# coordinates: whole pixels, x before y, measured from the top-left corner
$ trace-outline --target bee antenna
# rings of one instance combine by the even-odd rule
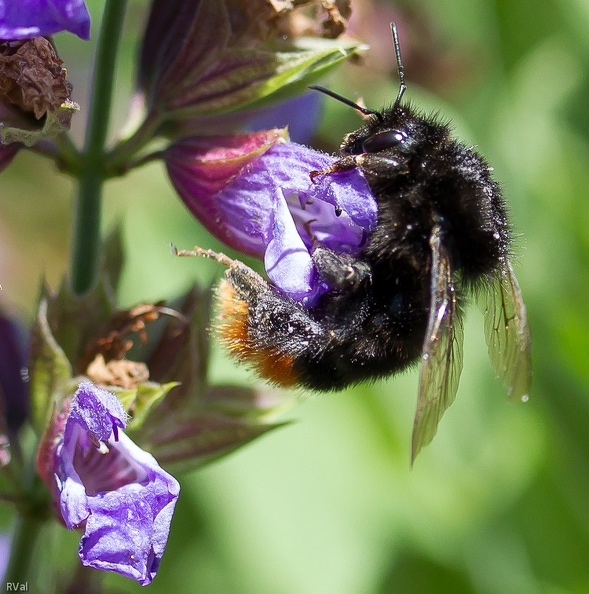
[[[398,73],[400,84],[398,94],[394,104],[394,108],[398,107],[403,96],[407,88],[405,81],[404,69],[401,57],[400,44],[396,23],[392,22],[390,24],[392,35]]]
[[[376,115],[377,112],[367,109],[340,95],[324,87],[316,85],[309,85],[308,88],[314,90],[318,91],[339,101],[353,108],[358,111],[364,115]]]

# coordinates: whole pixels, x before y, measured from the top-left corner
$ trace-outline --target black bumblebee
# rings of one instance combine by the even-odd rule
[[[319,273],[332,287],[315,307],[307,308],[288,298],[243,263],[210,251],[178,252],[182,255],[202,255],[214,258],[228,267],[218,292],[220,310],[217,332],[229,351],[272,382],[284,386],[298,385],[315,390],[339,390],[351,384],[390,375],[420,362],[420,381],[412,444],[412,459],[433,437],[442,414],[455,398],[463,362],[463,305],[466,295],[475,294],[485,312],[485,334],[494,371],[504,382],[511,398],[526,398],[530,381],[530,338],[522,296],[510,263],[511,232],[500,187],[492,178],[489,164],[473,149],[452,138],[448,124],[419,113],[401,100],[406,88],[396,28],[392,26],[400,83],[399,93],[392,107],[377,111],[368,110],[321,87],[312,87],[353,107],[365,116],[365,125],[345,137],[340,148],[342,156],[330,169],[311,173],[312,178],[357,167],[363,170],[378,204],[378,224],[359,255],[338,254],[316,242],[311,255]]]

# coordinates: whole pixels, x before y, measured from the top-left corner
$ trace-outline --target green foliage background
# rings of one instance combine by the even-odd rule
[[[420,454],[413,469],[409,465],[410,434],[417,390],[417,372],[337,394],[310,396],[295,394],[298,405],[286,416],[296,421],[210,467],[185,477],[161,571],[149,591],[254,594],[396,594],[411,593],[556,594],[589,592],[589,306],[589,4],[584,0],[423,0],[418,3],[381,3],[381,11],[412,6],[437,30],[444,51],[450,52],[461,75],[457,84],[421,85],[415,82],[407,59],[408,98],[428,110],[438,110],[453,120],[459,136],[480,148],[504,185],[517,234],[515,267],[528,308],[534,343],[534,378],[529,403],[508,403],[488,364],[481,315],[471,307],[466,326],[465,366],[456,402],[443,419],[434,442]],[[220,247],[190,218],[175,195],[160,164],[154,164],[107,185],[105,230],[122,217],[129,256],[120,297],[124,305],[174,295],[197,278],[205,283],[221,273],[217,264],[201,260],[173,260],[167,247],[170,240],[180,247]],[[25,316],[32,313],[42,273],[55,285],[67,265],[73,184],[40,157],[22,153],[0,178],[0,269],[4,300]],[[348,63],[329,82],[330,87],[351,97],[360,95],[374,108],[393,100],[397,83],[393,76]],[[142,1],[133,3],[117,87],[119,107],[113,129],[124,126]],[[91,46],[63,35],[57,40],[76,89],[74,98],[84,107]],[[330,101],[317,138],[334,151],[344,133],[358,126],[356,113]],[[217,352],[211,372],[212,381],[257,381]],[[72,570],[78,536],[59,531],[63,572]],[[139,592],[140,586],[110,574],[106,582],[119,592]],[[98,22],[101,2],[89,3]]]

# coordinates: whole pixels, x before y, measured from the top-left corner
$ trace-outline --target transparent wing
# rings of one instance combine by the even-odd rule
[[[430,245],[432,257],[430,310],[427,331],[422,352],[417,407],[413,428],[411,460],[414,461],[421,448],[428,444],[436,433],[438,424],[445,411],[454,401],[463,364],[463,324],[456,297],[453,274],[450,264],[449,256],[442,242],[441,229],[436,225],[430,238]]]
[[[527,321],[526,310],[518,283],[510,263],[506,257],[503,265],[478,297],[479,305],[483,311],[485,319],[485,334],[490,360],[497,377],[501,378],[508,391],[509,399],[527,399],[531,378],[531,338]]]

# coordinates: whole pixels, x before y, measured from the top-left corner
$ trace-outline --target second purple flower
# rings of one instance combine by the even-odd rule
[[[56,506],[65,525],[70,529],[83,529],[84,533],[80,541],[78,553],[83,564],[98,569],[112,571],[136,580],[143,585],[149,584],[156,575],[167,541],[171,519],[179,492],[179,483],[159,466],[154,457],[140,448],[123,433],[127,416],[115,395],[86,381],[80,385],[73,398],[68,413],[55,415],[54,422],[39,451],[38,464],[39,472],[53,493]]]

